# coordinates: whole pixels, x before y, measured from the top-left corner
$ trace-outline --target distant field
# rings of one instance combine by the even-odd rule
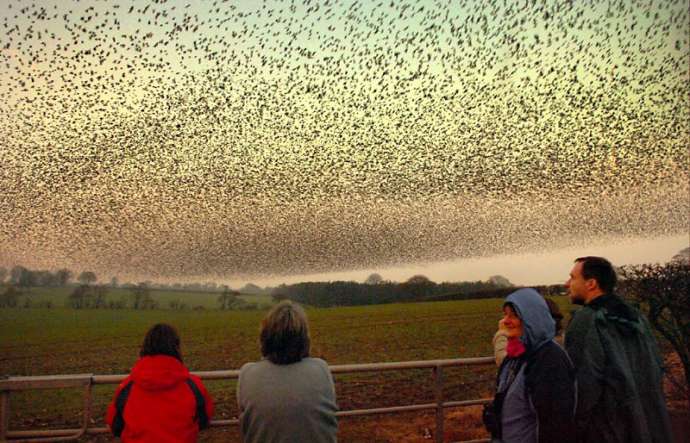
[[[169,303],[172,301],[178,301],[186,304],[186,309],[192,309],[196,307],[202,307],[205,309],[215,309],[219,308],[218,299],[221,293],[207,292],[181,291],[151,289],[150,294],[154,301],[158,302],[160,309],[169,309]],[[75,289],[71,287],[51,288],[36,287],[30,290],[28,294],[20,296],[19,302],[19,306],[23,306],[24,301],[29,298],[32,304],[40,304],[50,301],[54,307],[64,307],[69,294]],[[116,288],[109,288],[106,297],[106,302],[111,301],[118,301],[122,299],[128,300],[128,304],[132,293],[130,289]],[[240,294],[239,298],[249,303],[255,303],[266,307],[273,303],[270,295],[262,295]]]
[[[266,311],[183,311],[161,310],[144,311],[120,310],[21,309],[0,309],[0,375],[25,375],[83,373],[126,373],[135,361],[144,334],[153,323],[164,321],[176,325],[182,338],[184,362],[193,370],[212,370],[238,368],[245,362],[259,359],[258,333],[260,320]],[[312,355],[324,358],[332,364],[397,361],[484,356],[491,354],[491,340],[499,318],[502,299],[400,304],[307,310],[312,330]],[[432,401],[430,371],[402,371],[336,377],[339,406],[343,409],[378,407]],[[45,391],[12,396],[12,428],[76,425],[79,414],[79,393]],[[470,399],[489,394],[495,375],[495,368],[475,368],[470,370],[456,370],[448,372],[446,394],[451,399]],[[233,382],[222,381],[207,384],[218,405],[218,417],[233,417],[237,415]],[[97,389],[94,406],[96,423],[100,423],[115,386],[104,386]],[[366,437],[360,436],[354,423],[360,423],[360,419],[343,419],[342,441],[367,441]],[[236,440],[235,430],[221,429],[204,434],[203,441]],[[557,299],[566,313],[569,309],[567,298]]]

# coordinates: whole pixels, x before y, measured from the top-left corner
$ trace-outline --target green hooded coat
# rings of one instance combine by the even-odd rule
[[[608,294],[596,298],[575,313],[565,335],[565,347],[571,358],[576,369],[578,386],[578,400],[576,414],[577,437],[579,442],[672,443],[670,423],[662,388],[662,360],[654,337],[646,319],[616,295]]]

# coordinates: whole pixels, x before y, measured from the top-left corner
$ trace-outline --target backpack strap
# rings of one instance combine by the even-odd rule
[[[206,401],[204,397],[199,388],[191,378],[188,378],[186,381],[188,385],[192,391],[195,397],[196,403],[196,412],[193,420],[197,422],[200,430],[207,428],[209,424],[209,420],[208,416],[206,412]]]
[[[116,399],[115,406],[116,404],[116,414],[113,421],[111,429],[114,436],[119,437],[124,429],[125,425],[124,417],[123,415],[125,406],[132,386],[135,381],[132,380],[120,391]]]

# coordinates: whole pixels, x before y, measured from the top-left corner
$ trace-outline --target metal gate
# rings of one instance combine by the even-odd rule
[[[85,435],[105,434],[109,433],[108,427],[88,427],[91,418],[92,386],[102,384],[119,384],[127,375],[107,375],[78,374],[70,375],[11,377],[0,380],[0,441],[42,441],[49,442],[77,440]],[[378,408],[337,411],[337,417],[361,416],[427,410],[436,410],[436,419],[435,442],[443,442],[444,426],[444,409],[486,404],[490,399],[481,399],[462,401],[444,401],[443,391],[444,381],[443,368],[494,365],[494,357],[474,358],[397,362],[339,365],[330,366],[331,372],[335,374],[417,369],[428,369],[432,372],[434,395],[434,402]],[[77,429],[29,430],[15,431],[9,430],[10,402],[12,392],[28,390],[47,389],[62,389],[65,388],[83,388],[83,405],[82,426]],[[192,372],[204,380],[238,379],[239,370]],[[210,426],[229,426],[239,424],[237,419],[211,421]],[[470,443],[487,442],[490,440],[474,440]]]

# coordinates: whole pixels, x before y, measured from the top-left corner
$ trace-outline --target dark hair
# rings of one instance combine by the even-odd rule
[[[616,285],[617,281],[616,273],[611,263],[606,259],[602,257],[587,256],[575,259],[575,262],[582,262],[582,276],[586,279],[595,279],[597,282],[600,289],[606,293],[611,293]]]
[[[176,330],[173,326],[163,323],[159,323],[150,328],[145,337],[140,352],[140,357],[159,355],[165,355],[173,357],[182,362],[182,358],[180,352],[180,341],[179,336]]]
[[[564,317],[560,310],[559,306],[555,303],[552,299],[544,297],[544,298],[549,309],[550,313],[552,317],[555,322],[555,335],[559,335],[562,330],[562,320]]]
[[[262,321],[260,337],[262,355],[273,363],[282,365],[291,364],[309,356],[310,346],[309,330],[306,315],[303,309],[298,305],[286,300],[275,306]]]

